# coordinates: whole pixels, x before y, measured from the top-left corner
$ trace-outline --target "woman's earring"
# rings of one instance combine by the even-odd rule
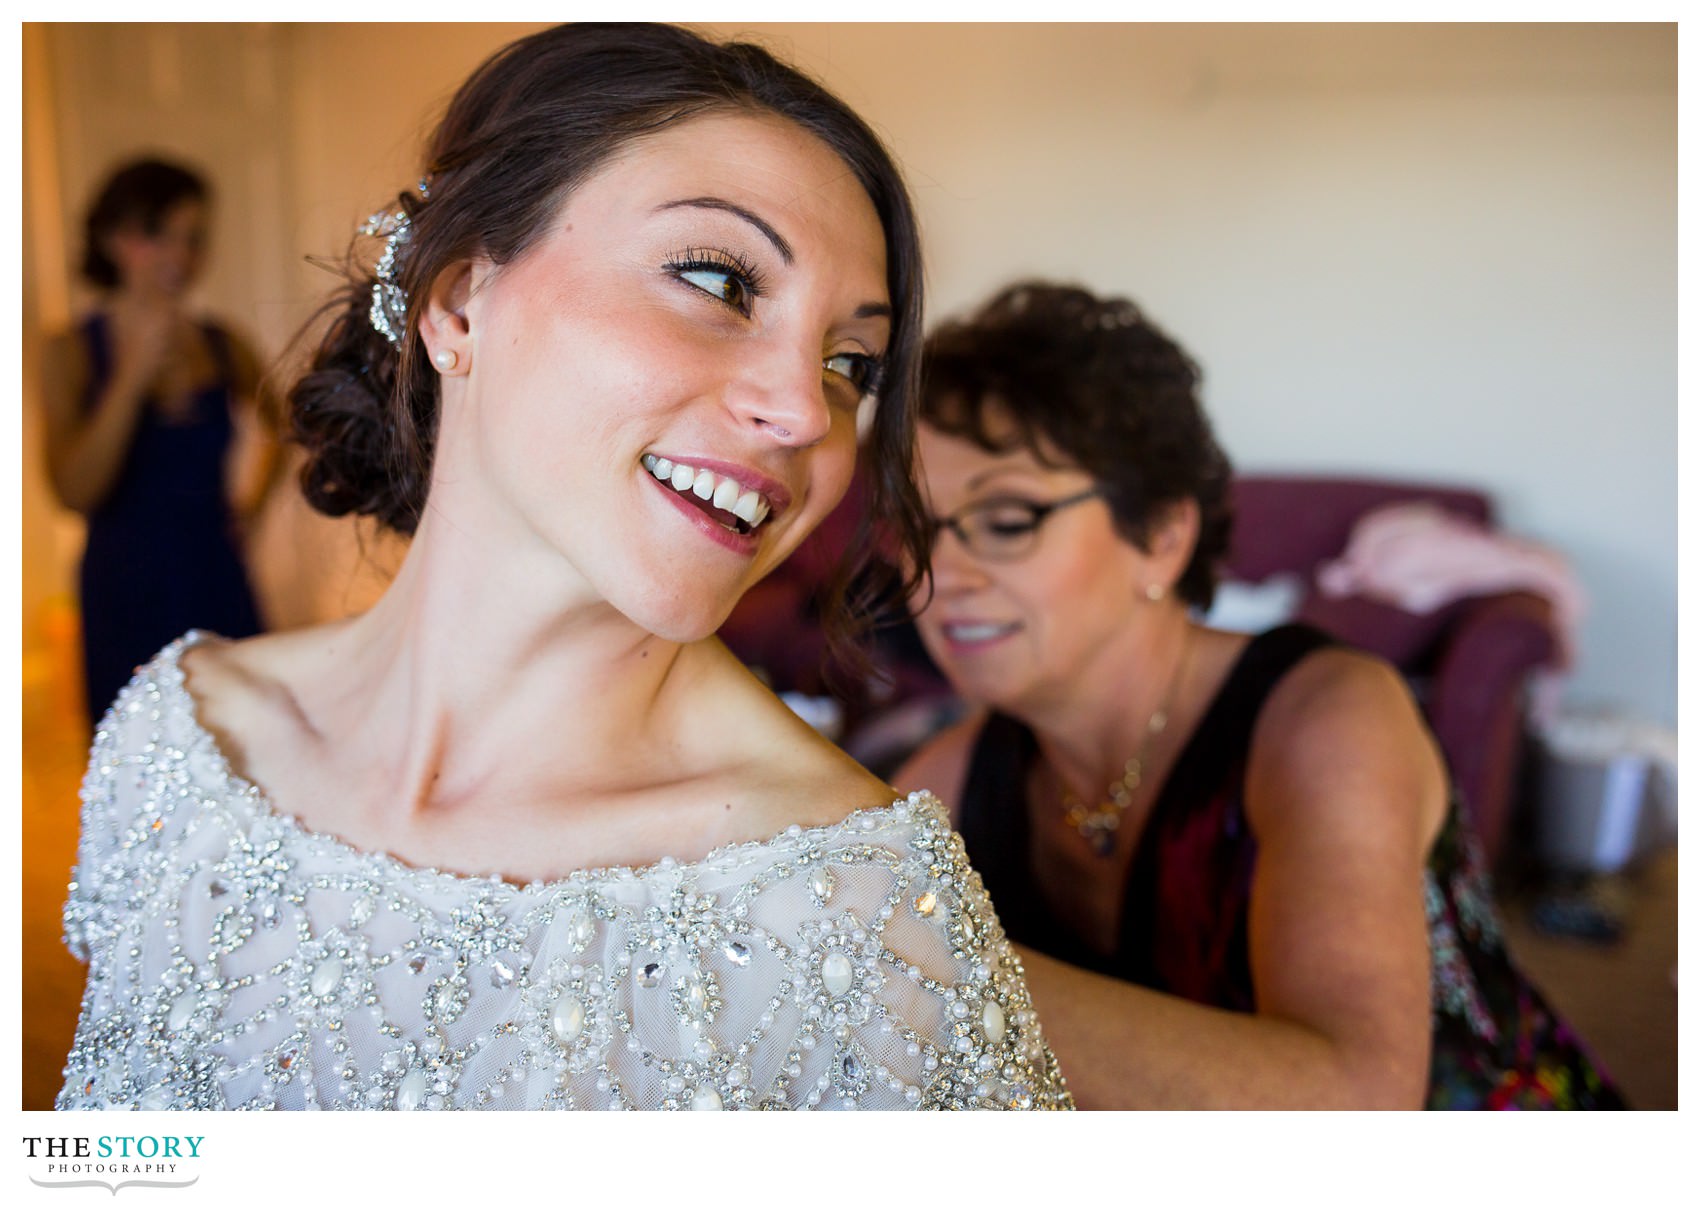
[[[454,370],[459,361],[458,354],[452,349],[444,348],[434,352],[432,360],[438,370],[445,373]]]
[[[1166,595],[1166,589],[1161,583],[1153,583],[1146,586],[1144,592],[1146,599],[1154,603],[1161,601]]]

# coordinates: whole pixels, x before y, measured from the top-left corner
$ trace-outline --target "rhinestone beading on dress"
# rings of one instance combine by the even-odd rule
[[[389,855],[364,852],[274,812],[258,789],[234,774],[195,714],[178,663],[194,632],[144,666],[100,724],[83,785],[82,842],[65,914],[66,942],[90,972],[58,1108],[590,1108],[633,1109],[1070,1107],[1071,1099],[1041,1033],[1015,956],[938,800],[923,792],[822,828],[793,827],[771,840],[723,847],[699,862],[593,870],[525,886],[411,866]]]

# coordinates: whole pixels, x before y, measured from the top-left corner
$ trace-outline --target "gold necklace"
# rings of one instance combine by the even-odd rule
[[[1131,804],[1134,790],[1139,787],[1152,747],[1167,725],[1170,706],[1190,649],[1191,631],[1189,627],[1183,642],[1182,651],[1160,704],[1149,718],[1138,749],[1124,764],[1123,774],[1109,786],[1106,797],[1095,808],[1088,808],[1066,784],[1061,784],[1065,823],[1074,828],[1098,857],[1107,858],[1113,854],[1118,830],[1124,813]]]

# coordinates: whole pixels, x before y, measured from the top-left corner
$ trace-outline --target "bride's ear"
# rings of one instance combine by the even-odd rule
[[[472,294],[477,266],[472,260],[462,260],[444,269],[433,282],[426,296],[418,320],[419,335],[434,366],[443,374],[464,373],[470,368],[473,338],[467,314],[467,303]]]

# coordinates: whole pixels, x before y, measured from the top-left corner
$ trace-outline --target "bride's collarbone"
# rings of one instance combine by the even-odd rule
[[[798,761],[769,767],[739,762],[708,769],[680,770],[659,762],[598,777],[585,769],[552,770],[545,761],[498,784],[450,789],[428,778],[412,793],[379,763],[318,743],[301,753],[286,748],[253,754],[257,783],[274,810],[312,832],[330,835],[361,851],[389,853],[413,865],[471,875],[494,875],[521,883],[604,867],[642,867],[665,857],[691,862],[725,845],[771,839],[792,825],[813,826],[834,823],[856,809],[884,807],[895,797],[888,787],[852,763]]]
[[[691,860],[722,844],[769,839],[795,823],[806,827],[834,823],[857,809],[887,806],[896,793],[775,703],[734,694],[735,723],[676,720],[662,741],[625,735],[618,744],[591,740],[579,730],[554,726],[513,747],[513,758],[491,762],[483,775],[402,768],[403,738],[386,747],[369,732],[361,742],[304,709],[283,672],[311,669],[312,649],[281,635],[238,643],[208,640],[187,650],[181,663],[196,712],[235,774],[256,786],[274,813],[363,850],[389,852],[406,861],[457,872],[540,879],[590,867],[638,866],[663,856]]]

